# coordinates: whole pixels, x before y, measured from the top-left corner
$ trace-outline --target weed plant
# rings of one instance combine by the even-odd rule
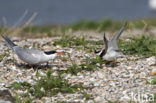
[[[7,56],[8,58],[9,54],[6,52],[2,54],[0,54],[0,63],[3,59],[3,58]]]
[[[32,100],[36,98],[42,98],[44,96],[48,97],[53,96],[59,93],[74,93],[78,91],[78,90],[82,90],[83,88],[81,84],[79,84],[73,85],[68,82],[68,80],[63,79],[63,77],[61,75],[55,76],[52,75],[53,71],[52,70],[48,70],[50,71],[45,72],[46,74],[45,76],[41,76],[38,71],[36,74],[36,79],[33,80],[36,82],[36,83],[32,85],[32,84],[25,82],[20,83],[16,82],[15,82],[8,88],[13,88],[17,90],[26,90],[27,92],[22,94],[23,101],[24,100],[27,98],[30,98],[28,99]],[[16,96],[17,100],[18,100],[18,98],[20,97]],[[30,97],[32,96],[33,98]]]
[[[149,57],[150,56],[156,56],[156,38],[154,36],[150,35],[145,35],[138,37],[133,37],[129,39],[131,40],[127,41],[120,41],[119,46],[123,51],[124,54],[127,55],[134,55],[145,56]]]
[[[151,84],[154,85],[156,84],[156,79],[152,79]]]

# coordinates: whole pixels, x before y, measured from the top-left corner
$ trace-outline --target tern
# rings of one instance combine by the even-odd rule
[[[97,50],[94,51],[96,55],[100,56],[102,58],[107,61],[113,61],[117,59],[118,58],[124,57],[124,56],[120,50],[119,51],[118,44],[118,40],[120,36],[124,30],[127,24],[127,21],[122,28],[120,30],[112,39],[108,41],[105,35],[105,32],[103,38],[105,44],[105,48],[104,48],[100,51],[95,51]]]
[[[18,58],[24,62],[29,64],[30,65],[35,65],[43,63],[49,63],[47,62],[54,59],[58,56],[56,55],[60,55],[64,54],[61,52],[55,51],[57,50],[49,51],[43,51],[36,49],[26,49],[19,46],[14,43],[6,36],[1,35],[4,40],[8,43],[10,47],[13,51],[18,57]]]

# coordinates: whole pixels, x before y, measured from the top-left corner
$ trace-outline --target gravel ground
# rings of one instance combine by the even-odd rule
[[[134,99],[133,97],[132,99],[132,94],[136,95],[143,94],[152,94],[156,92],[156,86],[150,84],[146,82],[150,82],[152,78],[156,77],[152,75],[151,74],[152,71],[156,71],[156,66],[154,65],[156,60],[155,57],[143,58],[130,56],[126,56],[126,58],[118,59],[118,63],[116,67],[108,67],[104,64],[103,63],[103,68],[99,69],[98,68],[94,71],[83,71],[79,73],[76,75],[67,74],[63,77],[68,80],[69,80],[70,83],[77,84],[81,83],[84,87],[88,88],[84,90],[89,94],[92,95],[93,99],[88,100],[84,98],[82,94],[77,92],[78,93],[70,94],[62,94],[60,93],[55,96],[51,97],[43,97],[43,98],[39,100],[39,99],[34,100],[34,102],[39,103],[46,103],[57,102],[57,100],[72,102],[78,102],[87,103],[85,102],[91,103],[95,102],[100,103],[106,103],[109,101],[107,100],[116,101],[120,101],[121,103],[125,103],[129,101]],[[2,61],[0,63],[0,90],[4,92],[4,90],[8,90],[14,96],[15,91],[19,94],[24,92],[22,91],[17,91],[13,89],[8,89],[7,87],[14,82],[21,82],[26,81],[33,84],[35,82],[31,79],[35,77],[36,71],[32,68],[19,67],[15,65],[16,63],[20,64],[22,63],[17,57],[17,56],[12,53],[12,50],[8,49],[7,45],[2,41],[0,41],[0,48],[1,54],[4,54],[5,52],[9,54],[9,56],[4,57]],[[35,48],[39,48],[43,50],[63,49],[64,50],[71,52],[71,58],[78,64],[82,64],[80,63],[84,61],[85,57],[86,56],[90,56],[90,58],[94,58],[96,56],[92,53],[90,53],[85,50],[77,50],[75,47],[71,48],[62,48],[58,46],[53,46],[53,43],[54,39],[59,39],[57,38],[32,39],[22,40],[20,40],[20,42],[18,38],[13,38],[16,44],[22,46],[26,45],[30,47],[31,48],[35,44]],[[67,66],[71,65],[71,62],[67,60],[61,60],[64,58],[68,58],[66,54],[62,56],[57,58],[53,61],[50,62],[50,66],[52,66],[52,69],[56,70],[62,70],[66,69]],[[3,96],[0,95],[0,103],[4,103],[2,102],[6,100],[11,101],[14,99],[8,99]],[[39,73],[43,73],[44,69],[39,69]],[[8,103],[10,102],[5,102]]]

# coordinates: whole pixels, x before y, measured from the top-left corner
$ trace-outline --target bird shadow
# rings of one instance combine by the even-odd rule
[[[48,64],[44,65],[35,65],[23,64],[15,63],[16,66],[20,68],[26,69],[30,69],[33,68],[34,70],[39,69],[47,70],[48,69],[54,67],[59,67],[57,68],[64,67],[64,65],[60,65],[50,64],[46,65]]]

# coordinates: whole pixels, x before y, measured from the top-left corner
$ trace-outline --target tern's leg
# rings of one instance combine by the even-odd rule
[[[36,66],[37,65],[29,65],[29,67],[34,69]]]
[[[47,70],[49,66],[49,62],[47,62],[45,66],[45,67]]]
[[[116,61],[115,59],[114,61],[110,61],[109,64],[113,65]]]
[[[114,64],[118,63],[117,59],[114,60],[109,62],[111,63],[109,64]]]
[[[47,68],[49,66],[49,62],[47,62],[46,64]]]
[[[118,61],[119,60],[115,59],[115,63],[118,63]]]
[[[33,70],[38,70],[39,69],[39,65],[31,65],[31,68],[35,69]]]

